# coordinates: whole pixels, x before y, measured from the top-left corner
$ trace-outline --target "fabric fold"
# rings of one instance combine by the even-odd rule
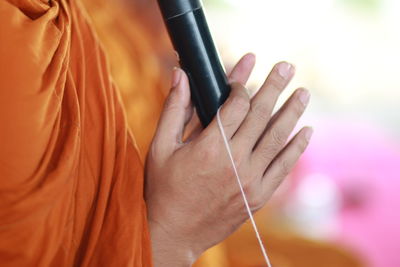
[[[143,166],[128,127],[120,99],[109,72],[107,59],[99,42],[79,1],[10,0],[0,2],[0,138],[1,142],[0,157],[0,261],[3,266],[151,266],[150,246],[146,220],[146,212],[143,197]]]

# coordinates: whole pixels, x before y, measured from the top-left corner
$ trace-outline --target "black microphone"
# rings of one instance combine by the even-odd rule
[[[218,109],[226,100],[230,92],[230,87],[222,64],[212,38],[200,0],[157,0],[171,40],[177,53],[181,68],[185,71],[189,78],[192,100],[195,106],[202,125],[205,127],[212,121]]]

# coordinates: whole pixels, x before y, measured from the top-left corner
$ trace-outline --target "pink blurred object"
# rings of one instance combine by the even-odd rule
[[[376,127],[355,121],[337,121],[325,118],[323,123],[315,125],[315,132],[310,146],[303,157],[295,172],[296,190],[302,187],[302,183],[306,184],[307,177],[329,177],[336,193],[332,194],[335,198],[336,206],[334,220],[335,229],[330,237],[339,243],[349,247],[365,260],[366,266],[377,267],[400,267],[400,141],[390,137]],[[318,195],[318,188],[312,192]]]

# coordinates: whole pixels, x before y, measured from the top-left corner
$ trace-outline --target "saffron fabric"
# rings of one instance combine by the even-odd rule
[[[9,0],[0,2],[0,123],[0,261],[2,266],[151,266],[151,256],[145,204],[143,197],[143,165],[133,138],[128,128],[121,101],[108,70],[106,57],[79,1],[53,0]]]

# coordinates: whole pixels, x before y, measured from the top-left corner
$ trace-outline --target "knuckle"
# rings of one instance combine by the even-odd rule
[[[270,187],[274,190],[279,187],[279,186],[282,182],[288,175],[290,172],[292,168],[291,163],[284,159],[281,159],[277,162],[279,170],[277,174],[273,176],[272,175],[268,175],[268,178],[264,178],[269,180]]]
[[[234,161],[237,167],[238,166],[242,166],[244,164],[245,158],[246,158],[244,153],[235,153],[233,156]]]
[[[148,153],[147,158],[149,161],[159,162],[163,156],[164,155],[164,151],[160,145],[158,139],[154,139],[150,145]]]
[[[230,120],[225,122],[223,122],[223,126],[225,130],[228,129],[235,128],[239,124],[239,120],[236,116],[235,118],[230,118]]]
[[[264,194],[263,194],[260,186],[253,186],[252,190],[250,191],[249,192],[249,206],[250,206],[252,210],[258,210],[263,207],[266,201],[265,198]]]
[[[256,118],[257,119],[261,121],[266,121],[269,119],[269,115],[270,116],[268,107],[266,105],[259,103],[253,103],[255,104],[251,105],[251,112]]]
[[[238,95],[236,95],[232,97],[231,101],[231,105],[232,105],[235,111],[240,112],[246,112],[246,114],[250,107],[250,103],[248,97],[246,97],[242,94]]]
[[[304,104],[303,105],[299,99],[297,102],[296,100],[296,105],[294,105],[293,110],[294,113],[296,117],[300,117],[302,114],[304,110],[305,109]]]
[[[260,154],[263,160],[269,162],[273,160],[276,154],[277,156],[278,152],[279,154],[280,148],[278,145],[274,144],[270,144],[268,145],[263,146],[259,149],[261,150]]]
[[[271,178],[270,182],[272,191],[275,191],[281,184],[285,178],[288,174],[282,174],[272,177]]]
[[[166,98],[166,99],[164,103],[164,110],[169,110],[167,111],[173,110],[179,107],[178,106],[176,103],[175,98],[175,96],[173,92]]]
[[[299,154],[302,154],[306,149],[308,145],[308,141],[304,139],[300,142],[299,142],[298,146],[298,150]]]
[[[281,171],[281,175],[279,175],[279,177],[283,177],[282,178],[287,176],[290,172],[292,168],[290,162],[288,160],[284,159],[281,159],[279,163]],[[282,180],[281,178],[280,180]]]
[[[271,139],[271,144],[279,147],[283,146],[286,141],[286,134],[281,130],[274,128],[276,129],[272,129],[270,133]]]
[[[286,82],[284,78],[279,75],[278,70],[275,70],[269,78],[269,84],[271,88],[279,93],[283,91]]]
[[[254,176],[248,175],[249,176],[244,176],[241,182],[243,186],[244,191],[250,195],[252,195],[254,190],[254,183],[256,179],[255,180]]]

